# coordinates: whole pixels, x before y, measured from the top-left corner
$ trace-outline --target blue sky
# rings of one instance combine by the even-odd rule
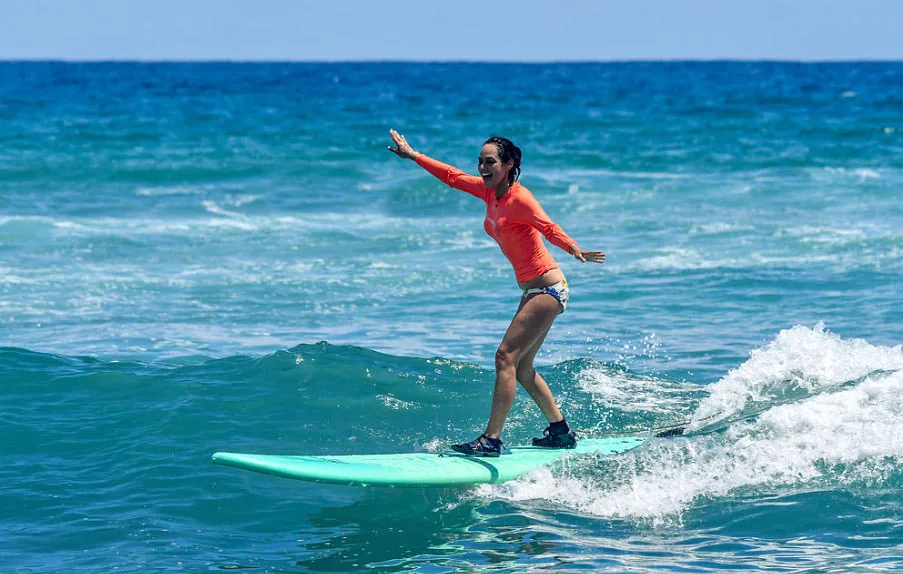
[[[385,60],[566,61],[652,60],[673,59],[903,60],[903,0],[545,0],[318,0],[76,0],[0,0],[0,59],[131,60],[287,60],[306,61]]]

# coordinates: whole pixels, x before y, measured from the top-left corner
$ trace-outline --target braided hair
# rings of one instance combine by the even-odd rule
[[[495,144],[498,150],[499,158],[502,163],[513,162],[512,167],[508,174],[508,184],[510,185],[518,180],[521,170],[521,163],[522,153],[520,148],[518,147],[509,139],[497,136],[492,136],[483,144]]]

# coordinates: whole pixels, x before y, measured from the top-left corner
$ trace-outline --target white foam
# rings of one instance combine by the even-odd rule
[[[799,237],[803,243],[815,243],[837,245],[842,245],[864,241],[867,237],[866,232],[861,229],[847,229],[804,225],[798,228],[790,228],[783,232],[790,236]]]
[[[257,195],[248,194],[245,194],[234,197],[229,200],[229,204],[235,207],[241,207],[248,204],[258,201],[261,197]]]
[[[244,231],[258,231],[259,228],[253,224],[242,220],[229,218],[227,219],[219,218],[217,219],[212,219],[206,223],[210,228],[229,229],[238,229]]]
[[[446,443],[443,439],[438,438],[434,438],[427,442],[420,444],[424,451],[431,453],[439,453],[443,451],[445,447]]]
[[[709,396],[701,402],[694,415],[694,421],[710,423],[712,418],[723,418],[742,411],[748,403],[764,403],[773,401],[790,392],[801,391],[807,394],[814,394],[866,376],[876,371],[903,369],[903,351],[900,346],[892,347],[874,346],[860,339],[845,340],[826,330],[822,323],[812,328],[797,326],[780,332],[774,340],[764,347],[753,351],[747,361],[708,388]]]
[[[824,392],[770,408],[753,421],[733,424],[722,433],[673,439],[654,439],[635,451],[611,458],[576,457],[567,468],[551,471],[545,468],[506,484],[480,486],[473,491],[475,496],[521,501],[541,499],[596,516],[646,521],[656,524],[679,522],[684,512],[700,501],[754,491],[829,489],[878,485],[900,472],[903,461],[903,352],[900,347],[880,347],[858,340],[843,340],[819,328],[796,327],[782,332],[773,343],[754,353],[751,359],[712,387],[711,407],[742,404],[747,394],[793,375]],[[839,385],[854,378],[856,383]]]
[[[715,223],[702,224],[693,226],[690,231],[690,235],[703,234],[716,234],[743,231],[754,231],[755,229],[752,225],[744,224],[721,222],[713,222]]]
[[[826,173],[832,176],[851,177],[858,177],[861,183],[871,179],[881,179],[880,173],[874,170],[867,168],[848,169],[844,168],[836,168],[828,166],[822,169],[820,173]],[[823,179],[818,171],[810,170],[810,175],[817,179]]]
[[[646,377],[632,376],[627,373],[613,372],[600,366],[586,369],[578,374],[577,381],[580,389],[591,395],[593,402],[604,404],[625,412],[672,412],[675,408],[685,406],[685,401],[681,399],[681,391],[686,391],[684,387],[664,381]]]
[[[732,259],[709,259],[693,248],[671,247],[664,247],[661,254],[639,259],[635,262],[627,266],[628,270],[648,271],[716,269],[724,267],[741,266],[739,262]]]
[[[243,218],[247,217],[244,214],[227,210],[221,207],[214,202],[209,200],[201,202],[206,211],[218,215],[234,218]]]
[[[69,231],[84,232],[88,230],[88,226],[84,224],[71,221],[65,221],[55,220],[51,222],[55,228],[62,229]]]
[[[415,403],[404,401],[390,394],[380,394],[375,397],[384,405],[390,409],[395,410],[403,410],[416,409],[419,407]]]
[[[149,197],[158,197],[184,195],[198,195],[204,192],[200,188],[185,186],[173,186],[171,187],[156,187],[142,188],[137,191],[135,195]]]
[[[476,488],[475,495],[516,501],[543,499],[595,516],[650,521],[656,524],[679,522],[683,513],[699,500],[722,497],[755,489],[781,489],[836,488],[855,484],[878,485],[903,464],[903,373],[895,373],[885,378],[870,379],[853,389],[774,408],[754,422],[735,425],[716,439],[711,436],[682,439],[660,439],[619,457],[575,464],[569,471],[538,470],[521,479],[497,486],[487,485]]]
[[[37,284],[40,282],[36,279],[14,274],[17,272],[13,268],[2,266],[0,266],[0,285],[12,285]],[[4,303],[0,300],[0,304]]]

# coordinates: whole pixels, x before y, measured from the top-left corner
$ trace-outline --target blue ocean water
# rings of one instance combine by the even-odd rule
[[[0,483],[0,571],[122,570],[395,571],[886,571],[903,569],[903,309],[903,63],[331,64],[0,63]],[[524,151],[522,181],[581,247],[606,251],[605,266],[583,265],[553,248],[573,291],[568,311],[558,319],[537,361],[572,424],[588,437],[688,421],[697,435],[651,442],[619,457],[574,460],[506,484],[465,489],[389,490],[307,484],[213,466],[209,455],[218,450],[277,453],[353,453],[435,451],[482,428],[490,406],[493,353],[520,299],[512,271],[482,227],[483,205],[386,151],[388,128],[399,129],[418,150],[474,173],[478,148],[491,133],[511,137]],[[512,444],[526,441],[543,427],[538,411],[521,392],[503,437]]]

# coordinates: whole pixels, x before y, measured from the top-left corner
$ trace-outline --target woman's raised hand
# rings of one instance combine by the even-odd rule
[[[388,150],[400,157],[406,159],[414,159],[421,154],[412,149],[412,148],[407,142],[404,136],[391,128],[389,132],[396,147],[387,146]]]
[[[574,245],[572,245],[569,250],[573,256],[582,262],[604,263],[605,258],[605,254],[600,251],[585,251]]]

